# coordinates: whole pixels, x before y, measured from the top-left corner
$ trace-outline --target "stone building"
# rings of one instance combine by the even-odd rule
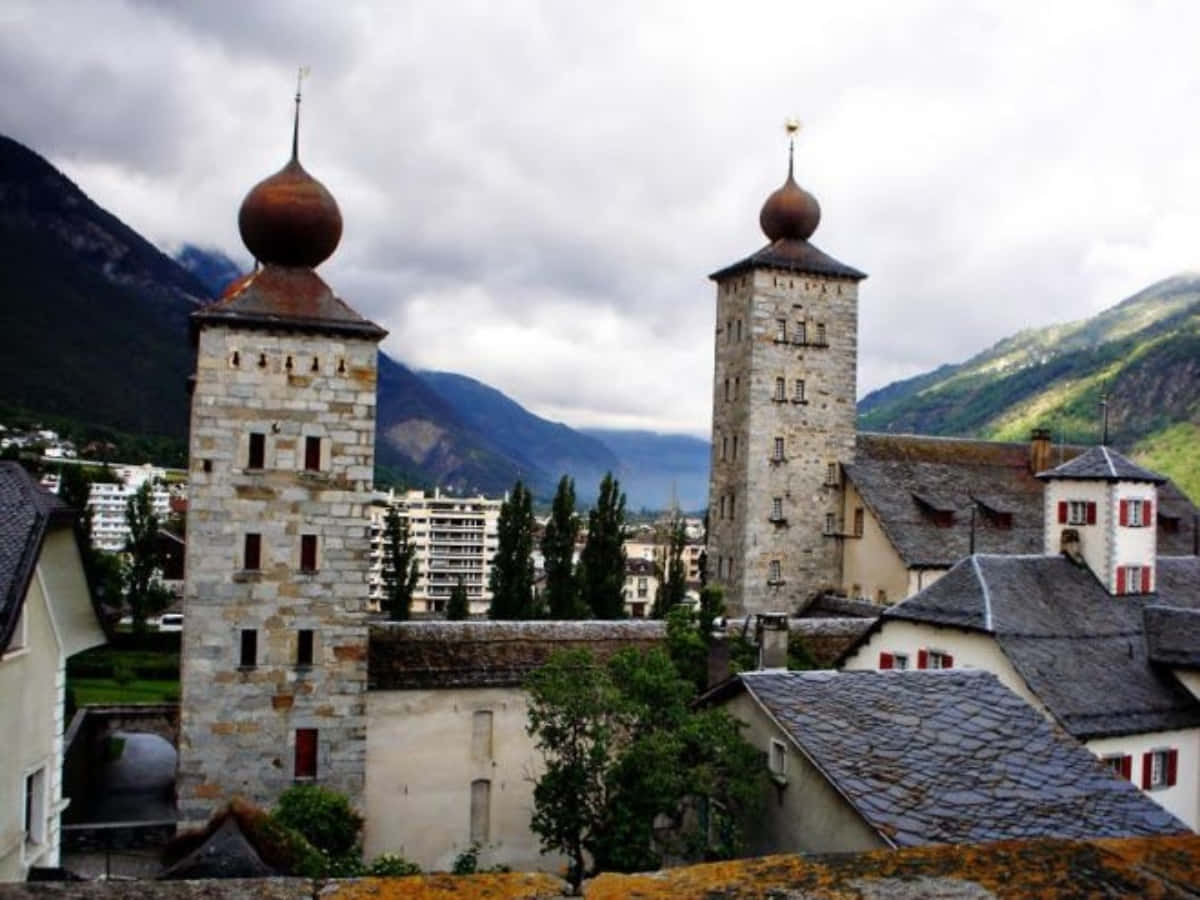
[[[790,153],[787,181],[764,202],[759,222],[770,243],[754,254],[710,276],[717,286],[712,455],[710,482],[708,568],[712,581],[724,587],[730,613],[789,608],[820,590],[835,585],[839,549],[835,536],[839,527],[841,466],[854,460],[856,426],[857,285],[866,275],[833,259],[808,242],[821,219],[817,200],[794,182]]]
[[[197,352],[190,425],[190,481],[182,654],[182,694],[177,792],[182,825],[202,822],[234,794],[267,805],[294,782],[316,779],[362,806],[366,748],[368,511],[373,476],[378,342],[386,333],[342,302],[313,270],[336,249],[343,223],[334,197],[299,165],[295,131],[290,162],[249,191],[239,212],[239,231],[257,262],[255,272],[231,285],[219,300],[192,315]]]

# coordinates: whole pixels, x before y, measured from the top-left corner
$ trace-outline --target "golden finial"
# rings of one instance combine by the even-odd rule
[[[793,176],[793,167],[794,145],[795,135],[802,129],[802,124],[798,118],[790,117],[785,120],[784,126],[789,140],[789,159],[788,176],[790,180]]]

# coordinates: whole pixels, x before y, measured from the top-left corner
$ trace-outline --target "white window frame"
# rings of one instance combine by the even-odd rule
[[[816,342],[818,345],[823,346],[827,344],[827,335],[825,323],[817,323],[816,328],[816,333],[817,337]]]
[[[934,649],[927,649],[926,668],[930,670],[938,670],[947,668],[944,664],[944,659],[947,654],[943,651]]]
[[[1168,787],[1168,759],[1170,750],[1166,748],[1158,748],[1149,751],[1151,759],[1151,768],[1149,790],[1160,789]]]
[[[771,738],[768,756],[768,767],[771,773],[778,776],[786,777],[787,773],[788,748],[786,743],[775,738]]]
[[[796,322],[796,323],[793,335],[793,344],[802,345],[806,343],[806,320],[801,320]]]
[[[787,319],[781,318],[776,320],[777,326],[776,340],[779,342],[787,342]]]
[[[824,534],[829,535],[836,535],[836,518],[834,513],[826,513],[824,524]]]
[[[805,380],[801,378],[797,378],[794,382],[794,402],[803,404],[806,403],[806,389]]]
[[[1141,593],[1142,578],[1142,574],[1146,567],[1139,564],[1132,564],[1124,566],[1125,574],[1125,593],[1130,594],[1136,594]]]
[[[1128,527],[1142,527],[1146,524],[1143,520],[1143,513],[1145,506],[1144,501],[1140,499],[1132,499],[1128,501]]]
[[[893,669],[903,671],[909,669],[909,655],[906,653],[901,653],[897,652],[892,654],[893,662]]]
[[[49,838],[49,829],[47,825],[49,806],[49,782],[47,766],[43,763],[26,770],[22,783],[23,817],[23,835],[25,847],[31,850],[39,850],[47,845]],[[31,785],[34,791],[31,798]]]
[[[772,497],[771,518],[774,521],[782,520],[783,516],[783,509],[782,505],[783,501],[783,497]]]
[[[785,460],[786,456],[786,451],[785,438],[781,436],[774,437],[772,461],[781,462]]]
[[[1087,521],[1087,510],[1088,502],[1080,500],[1071,500],[1067,502],[1068,507],[1067,524],[1072,525],[1086,525]]]
[[[774,401],[783,402],[786,400],[786,378],[780,376],[775,379]]]
[[[768,577],[768,583],[775,584],[782,582],[781,565],[781,561],[777,559],[769,560]]]

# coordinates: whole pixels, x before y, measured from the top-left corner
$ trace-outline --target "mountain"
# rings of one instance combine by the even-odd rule
[[[177,263],[193,275],[205,288],[209,297],[219,297],[230,283],[243,274],[243,270],[230,258],[222,252],[214,248],[202,248],[189,243],[183,245],[173,257]]]
[[[98,423],[122,431],[182,438],[187,425],[186,380],[191,373],[190,346],[187,340],[187,318],[207,294],[201,282],[97,204],[45,160],[9,138],[0,135],[0,280],[6,292],[0,310],[0,378],[5,406]]]
[[[641,430],[621,430],[586,428],[581,432],[604,443],[620,460],[616,473],[627,496],[630,509],[644,508],[654,510],[668,508],[674,498],[683,510],[691,512],[704,510],[708,503],[708,486],[711,446],[708,441],[685,435],[659,433]]]
[[[1034,426],[1048,426],[1056,440],[1093,444],[1100,440],[1101,402],[1107,395],[1110,443],[1171,477],[1193,497],[1200,498],[1200,372],[1200,274],[1182,274],[1159,282],[1089,319],[1021,331],[960,364],[948,365],[872,392],[858,403],[860,427],[869,430],[971,436],[1011,440],[1025,440]]]

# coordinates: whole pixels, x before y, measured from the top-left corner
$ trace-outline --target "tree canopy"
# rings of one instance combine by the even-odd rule
[[[579,581],[582,599],[596,619],[616,619],[624,616],[624,588],[626,556],[624,546],[626,497],[620,490],[619,482],[609,472],[605,475],[601,483],[598,498],[588,517],[588,535],[581,555]]]
[[[126,522],[130,533],[125,548],[127,558],[123,570],[125,601],[130,611],[134,631],[140,634],[146,630],[146,618],[170,605],[174,597],[160,582],[161,557],[158,541],[159,521],[153,507],[153,484],[147,479],[128,499],[126,505]]]
[[[497,528],[498,536],[498,548],[494,557],[489,582],[492,598],[488,616],[493,619],[529,619],[537,617],[533,591],[533,571],[532,552],[534,544],[534,520],[532,510],[532,498],[522,481],[518,480],[500,510]]]
[[[580,527],[580,520],[575,510],[575,488],[573,479],[565,475],[560,480],[553,500],[552,511],[541,542],[546,579],[545,598],[549,617],[553,619],[576,619],[588,617],[589,609],[581,600],[574,564],[574,550]]]

